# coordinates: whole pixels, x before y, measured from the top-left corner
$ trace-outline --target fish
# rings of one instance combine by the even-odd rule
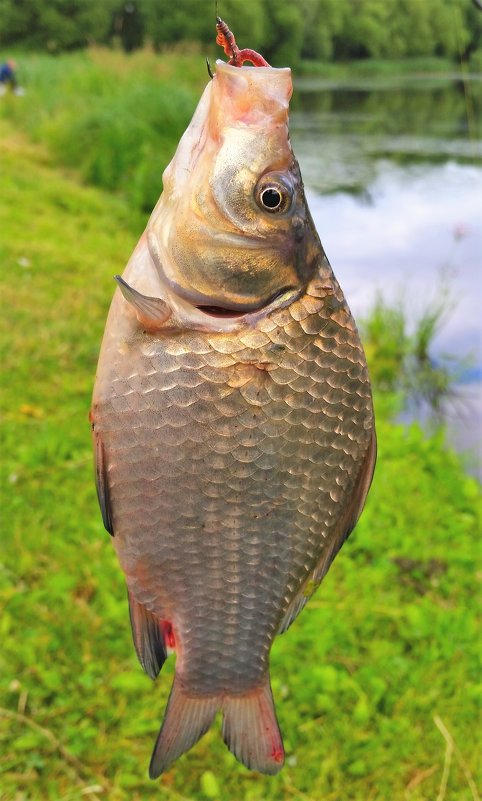
[[[97,492],[105,528],[109,531],[126,579],[134,647],[145,672],[155,680],[169,654],[175,651],[176,663],[172,687],[149,767],[150,778],[158,778],[209,729],[218,711],[223,714],[222,737],[234,756],[248,768],[273,776],[284,764],[284,749],[270,685],[269,659],[274,637],[287,630],[318,586],[360,516],[370,486],[376,458],[376,440],[370,380],[357,328],[322,246],[307,205],[300,170],[291,145],[288,125],[292,82],[291,69],[219,62],[163,176],[163,192],[115,290],[101,347],[90,415],[94,446]]]

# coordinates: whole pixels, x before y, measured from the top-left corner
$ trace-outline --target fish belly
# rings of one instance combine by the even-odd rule
[[[184,332],[155,336],[137,330],[117,332],[113,323],[104,341],[94,402],[96,427],[104,445],[116,546],[131,594],[153,614],[172,623],[177,649],[176,671],[191,694],[243,693],[262,684],[268,665],[270,647],[292,602],[331,544],[344,507],[350,500],[370,441],[373,424],[370,387],[363,353],[351,315],[343,301],[307,296],[250,328],[230,334]]]

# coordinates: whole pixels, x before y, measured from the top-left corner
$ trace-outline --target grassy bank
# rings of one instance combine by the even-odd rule
[[[44,144],[57,164],[74,169],[83,181],[110,191],[121,192],[135,210],[150,211],[158,197],[162,170],[172,156],[175,147],[191,116],[201,89],[208,80],[204,58],[200,55],[170,54],[161,59],[149,51],[137,52],[126,58],[124,53],[98,48],[57,57],[33,53],[18,56],[20,78],[28,93],[22,98],[6,95],[0,104],[0,114],[29,135],[33,140]]]
[[[374,485],[361,523],[335,563],[325,583],[294,627],[275,644],[272,661],[273,686],[287,749],[287,765],[277,778],[263,778],[240,767],[222,744],[218,725],[158,783],[146,780],[146,768],[170,684],[172,659],[155,686],[143,673],[133,654],[123,580],[108,536],[102,527],[93,488],[88,411],[97,354],[113,284],[112,275],[123,268],[142,226],[123,197],[82,186],[74,175],[57,169],[48,148],[33,144],[19,133],[20,116],[16,125],[0,123],[1,186],[0,211],[2,394],[2,553],[0,567],[1,648],[0,655],[0,801],[77,801],[81,799],[198,801],[358,801],[478,799],[476,785],[482,762],[476,746],[482,699],[479,656],[480,570],[474,564],[481,519],[480,487],[463,473],[456,455],[446,451],[441,437],[426,439],[416,426],[407,431],[384,420],[384,403],[378,403],[380,455]],[[52,102],[50,119],[64,112]],[[32,127],[50,124],[48,113]]]

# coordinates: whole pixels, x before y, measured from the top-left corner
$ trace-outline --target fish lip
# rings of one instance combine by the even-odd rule
[[[221,318],[236,318],[244,315],[246,312],[225,307],[205,305],[197,305],[194,307],[203,313],[212,317]]]
[[[239,75],[241,71],[244,72],[256,72],[256,74],[266,74],[270,73],[281,74],[285,73],[286,74],[291,73],[291,67],[275,67],[271,65],[263,66],[261,67],[247,64],[243,64],[241,67],[232,65],[220,59],[215,60],[216,71],[224,71],[227,73],[231,73],[235,76]]]

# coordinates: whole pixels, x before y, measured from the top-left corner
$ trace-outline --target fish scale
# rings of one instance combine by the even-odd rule
[[[368,449],[372,423],[370,386],[358,340],[346,334],[356,330],[347,309],[344,326],[327,316],[323,300],[317,299],[317,310],[305,316],[303,298],[290,309],[267,321],[257,352],[240,347],[257,332],[246,331],[230,338],[231,348],[214,335],[177,337],[173,348],[164,338],[148,343],[149,358],[140,354],[136,365],[114,347],[102,355],[109,368],[110,395],[96,414],[96,429],[110,450],[110,493],[114,512],[115,544],[128,579],[135,588],[138,562],[148,551],[152,560],[135,597],[159,618],[173,620],[182,651],[183,674],[195,693],[223,691],[229,681],[239,680],[239,667],[243,664],[244,686],[252,686],[266,670],[270,643],[300,585],[319,560],[320,541],[329,538],[341,498],[352,489],[359,455]],[[226,620],[233,612],[249,637],[239,639],[236,651],[226,645]],[[226,394],[240,367],[250,366],[251,377]],[[211,382],[212,373],[202,371],[221,353],[216,385]],[[290,351],[289,345],[297,338],[308,340],[303,350]],[[272,371],[256,369],[252,361],[271,363],[276,358]],[[332,404],[335,414],[322,416],[320,402]],[[144,519],[141,552],[137,520],[142,509]],[[194,600],[199,621],[195,629],[190,626]],[[259,407],[254,396],[266,392],[269,400]],[[247,384],[255,387],[252,401],[241,389]],[[123,411],[122,400],[128,397],[135,412]],[[340,421],[339,407],[348,397],[347,412]],[[360,365],[360,376],[349,378],[353,365]],[[254,585],[260,589],[256,599],[245,590]],[[134,432],[126,449],[124,431]],[[155,408],[156,422],[153,430],[150,409]],[[351,430],[362,430],[355,443]],[[277,317],[286,323],[271,328]],[[233,588],[233,571],[240,577]],[[333,373],[334,388],[326,380]],[[284,346],[273,352],[272,343]],[[178,560],[180,545],[185,559]],[[199,681],[201,666],[206,678]],[[356,394],[356,407],[349,400]],[[175,470],[181,459],[184,468]]]

